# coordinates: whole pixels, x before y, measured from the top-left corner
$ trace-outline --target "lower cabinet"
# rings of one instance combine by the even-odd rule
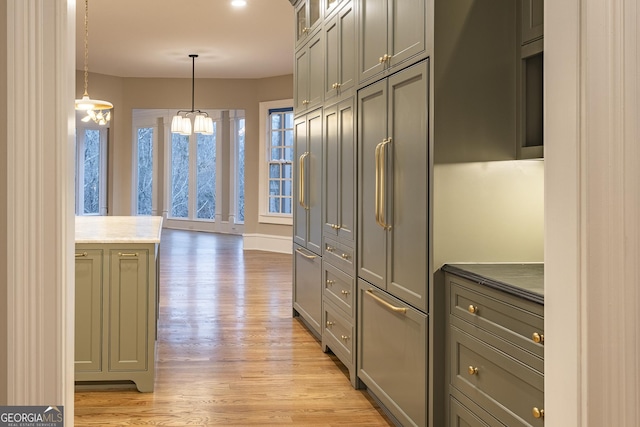
[[[358,279],[358,311],[357,322],[358,334],[357,345],[358,377],[402,426],[427,426],[427,391],[428,319],[427,315],[363,280]]]
[[[75,381],[83,382],[133,381],[140,392],[150,392],[154,390],[157,293],[157,244],[122,245],[106,244],[77,244],[75,259],[76,299],[75,306]]]
[[[322,332],[321,324],[322,320],[322,258],[319,256],[298,245],[294,244],[293,273],[293,302],[294,316],[298,315],[315,335],[320,339]]]
[[[544,330],[543,305],[519,297],[511,293],[499,290],[448,273],[444,276],[447,287],[447,304],[449,311],[447,330],[447,367],[449,382],[450,406],[449,410],[450,426],[485,426],[542,427],[544,423],[544,363],[543,356]]]

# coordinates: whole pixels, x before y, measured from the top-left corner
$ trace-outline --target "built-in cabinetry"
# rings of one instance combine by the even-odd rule
[[[155,356],[155,347],[157,328],[157,307],[159,239],[161,218],[145,218],[149,221],[155,221],[156,227],[149,226],[150,234],[136,243],[134,234],[122,239],[108,237],[110,225],[127,223],[127,217],[106,217],[111,219],[97,218],[76,220],[77,234],[75,266],[75,381],[82,382],[134,381],[139,391],[149,392],[154,390]]]
[[[322,247],[322,161],[323,143],[322,110],[318,109],[296,118],[294,122],[294,155],[297,161],[294,167],[295,172],[294,187],[294,252],[293,303],[294,315],[300,315],[319,338],[321,333],[322,307],[321,261]]]
[[[544,426],[544,312],[542,292],[543,273],[541,265],[444,265],[448,313],[447,320],[447,367],[449,387],[449,426],[454,427],[463,425],[478,426]]]
[[[391,72],[408,64],[404,62],[415,56],[422,54],[426,51],[426,0],[364,0],[359,2],[358,73],[361,82],[387,71]]]
[[[295,72],[294,99],[294,107],[296,114],[305,111],[318,107],[321,103],[323,98],[324,84],[324,76],[323,71],[324,67],[323,34],[319,31],[309,36],[307,43],[297,50],[295,56]]]
[[[313,34],[319,27],[321,23],[322,11],[321,0],[300,0],[295,7],[295,11],[296,43],[296,47],[308,40],[309,36]]]
[[[354,95],[352,90],[356,82],[356,47],[355,43],[356,19],[353,3],[349,1],[332,17],[324,24],[325,42],[325,61],[324,96],[325,104],[330,102],[337,97],[341,99]]]

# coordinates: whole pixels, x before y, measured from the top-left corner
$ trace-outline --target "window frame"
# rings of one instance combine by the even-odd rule
[[[258,223],[264,223],[286,225],[293,225],[293,205],[291,214],[277,213],[269,213],[269,174],[270,130],[269,110],[285,108],[293,108],[293,99],[284,99],[282,100],[268,101],[259,103],[259,127],[260,131],[259,140],[259,207]]]
[[[131,198],[131,214],[138,217],[138,130],[142,128],[153,128],[153,133],[152,148],[153,152],[152,157],[152,178],[153,182],[152,187],[152,211],[151,216],[156,216],[160,214],[158,209],[159,201],[158,193],[159,185],[159,167],[158,163],[159,157],[159,134],[160,128],[159,119],[160,115],[157,110],[133,110],[132,121],[132,176],[131,183],[132,187]]]
[[[108,214],[107,185],[108,148],[109,130],[109,124],[105,125],[99,125],[93,122],[82,122],[82,118],[86,115],[76,112],[76,136],[75,140],[76,144],[75,159],[75,190],[76,194],[75,201],[75,214],[79,216],[104,216]],[[85,136],[85,130],[96,130],[100,131],[99,135],[100,141],[100,163],[99,168],[100,182],[98,207],[98,213],[93,213],[85,214],[83,209],[84,203],[84,162],[79,160],[84,158]]]

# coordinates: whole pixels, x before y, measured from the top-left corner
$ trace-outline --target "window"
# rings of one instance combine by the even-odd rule
[[[158,208],[158,191],[160,186],[158,182],[158,155],[159,151],[158,136],[159,132],[158,113],[151,110],[134,110],[132,118],[133,131],[132,156],[133,160],[132,181],[132,215],[159,215]]]
[[[244,223],[245,219],[245,200],[244,196],[245,192],[245,118],[238,118],[236,122],[237,130],[236,136],[237,176],[236,197],[237,205],[236,209],[237,213],[236,220],[239,223]]]
[[[260,190],[259,197],[260,209],[259,222],[285,224],[292,224],[292,192],[293,136],[293,115],[292,100],[260,102],[260,126],[261,130],[260,153]]]
[[[95,126],[88,124],[82,123],[77,125],[76,132],[76,205],[75,211],[76,215],[107,215],[106,190],[106,171],[108,128]]]

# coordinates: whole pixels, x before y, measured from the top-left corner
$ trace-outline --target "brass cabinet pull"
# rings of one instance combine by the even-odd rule
[[[87,252],[83,252],[81,253],[75,253],[75,256],[76,258],[81,257],[87,257],[88,255],[88,253]]]
[[[299,161],[299,202],[300,206],[307,210],[309,209],[306,199],[305,184],[305,177],[306,173],[305,166],[305,160],[309,153],[310,152],[305,152],[300,156]]]
[[[387,163],[387,153],[386,146],[391,142],[391,138],[386,138],[388,139],[383,140],[382,145],[380,151],[381,155],[380,164],[380,180],[381,184],[380,199],[380,211],[379,215],[380,221],[380,225],[386,230],[390,230],[391,226],[386,222],[387,200],[387,196],[386,192],[387,186],[387,173],[386,169]]]
[[[314,259],[317,257],[314,255],[305,254],[300,248],[296,248],[296,252],[300,254],[304,257],[308,259]]]
[[[137,253],[119,253],[117,254],[121,257],[138,257],[139,254]]]
[[[332,252],[336,249],[334,247],[327,245],[325,250],[328,252]]]
[[[327,279],[326,282],[327,285],[331,286],[336,282],[333,280]]]
[[[473,366],[469,366],[468,369],[468,373],[471,375],[477,375],[478,373],[478,368]]]
[[[347,254],[343,254],[345,253],[341,254],[341,258],[345,260],[348,260],[349,259],[349,255]]]
[[[406,308],[402,307],[398,307],[394,306],[376,295],[374,293],[373,289],[369,289],[365,291],[367,292],[366,293],[378,302],[390,310],[394,312],[405,314],[407,310]]]
[[[537,419],[544,418],[544,409],[540,409],[536,407],[533,407],[532,412],[533,416]]]
[[[532,335],[532,339],[535,343],[544,344],[544,335],[537,332],[534,332]]]
[[[346,340],[345,341],[350,339],[350,337],[345,335],[341,335],[342,340]]]
[[[381,185],[380,180],[380,151],[384,142],[383,141],[376,145],[375,152],[375,203],[374,210],[376,223],[381,226],[380,217],[380,189]]]
[[[327,328],[328,327],[330,327],[334,325],[334,322],[328,321],[326,323]]]
[[[345,295],[345,296],[350,294],[350,292],[346,290],[341,290],[341,294]]]
[[[391,58],[391,56],[387,54],[384,54],[383,56],[379,58],[379,63],[384,63],[390,60]]]
[[[479,310],[479,308],[478,307],[473,305],[469,305],[468,309],[469,313],[474,314],[478,314]]]

